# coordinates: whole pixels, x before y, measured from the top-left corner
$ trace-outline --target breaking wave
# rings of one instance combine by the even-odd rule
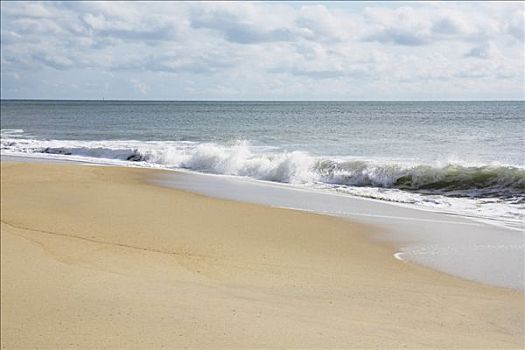
[[[525,197],[525,169],[519,167],[496,165],[468,166],[457,164],[432,165],[424,164],[391,163],[343,158],[313,156],[305,152],[297,151],[288,152],[267,147],[251,146],[247,141],[239,141],[229,145],[175,141],[85,141],[24,139],[16,136],[23,130],[2,130],[1,149],[3,153],[43,155],[49,155],[140,163],[146,166],[157,166],[169,168],[179,168],[208,173],[251,177],[255,179],[297,184],[319,183],[333,185],[359,187],[373,187],[453,196],[513,198],[521,203]]]

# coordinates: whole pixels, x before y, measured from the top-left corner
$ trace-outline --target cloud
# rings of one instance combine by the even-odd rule
[[[221,34],[228,41],[236,43],[245,44],[267,42],[290,41],[295,40],[295,35],[289,29],[284,27],[269,29],[262,26],[258,26],[251,22],[246,21],[235,14],[218,12],[212,12],[198,17],[192,21],[192,26],[197,29],[201,28],[205,28],[213,30]]]
[[[494,44],[489,42],[490,43],[485,43],[474,47],[470,50],[463,56],[468,57],[470,57],[484,59],[489,59],[495,56],[499,56],[500,54],[498,50]]]
[[[509,34],[516,36],[514,32],[519,25],[520,19],[511,13],[510,6],[505,13],[489,13],[490,9],[469,7],[471,5],[453,3],[449,4],[437,3],[428,6],[418,7],[403,6],[398,8],[385,8],[375,7],[367,8],[364,12],[366,19],[370,24],[366,34],[363,38],[364,40],[410,46],[428,45],[440,41],[460,41],[469,42],[490,40],[497,37],[503,38]],[[509,24],[508,16],[512,16],[512,20]],[[508,27],[508,32],[503,28]],[[523,17],[520,22],[523,24]]]
[[[311,41],[320,42],[344,41],[349,40],[356,34],[357,28],[357,19],[350,15],[339,11],[330,11],[326,6],[320,5],[304,6],[299,12],[294,22],[298,26],[302,37]]]
[[[452,94],[451,90],[442,87],[447,83],[453,86],[477,86],[486,93],[487,86],[497,86],[514,98],[522,93],[516,86],[523,83],[523,8],[522,4],[470,3],[442,3],[356,4],[346,7],[329,3],[201,2],[1,2],[1,29],[2,96],[21,97],[57,97],[75,94],[77,99],[99,94],[97,87],[112,79],[108,93],[131,99],[138,94],[153,98],[183,99],[187,98],[274,99],[287,98],[380,99],[394,95],[404,99],[432,90],[432,96]],[[468,99],[475,90],[458,91]]]
[[[130,82],[132,85],[136,90],[138,92],[144,95],[150,90],[148,86],[143,82],[138,80],[139,79],[130,79]]]
[[[362,38],[366,41],[376,41],[382,43],[389,43],[401,45],[412,46],[422,45],[430,43],[432,23],[426,14],[418,12],[410,7],[402,7],[397,9],[375,8],[369,8],[365,10],[365,15],[367,19],[371,24],[367,34]]]
[[[525,26],[524,22],[525,18],[525,5],[521,10],[516,11],[512,11],[512,13],[509,17],[509,20],[504,23],[504,26],[509,34],[513,36],[517,40],[523,42],[525,35]]]
[[[279,68],[271,69],[270,72],[275,73],[285,74],[289,74],[297,76],[302,76],[311,78],[316,80],[323,79],[331,79],[338,78],[342,77],[345,73],[344,71],[333,69],[332,70],[326,69],[309,69],[292,67],[290,68]]]
[[[247,3],[242,3],[235,6],[228,4],[203,6],[199,6],[193,9],[191,19],[191,26],[196,29],[207,29],[221,36],[226,40],[234,43],[245,44],[268,42],[290,41],[296,39],[296,33],[293,33],[293,29],[288,22],[285,14],[273,11],[266,5],[258,6]]]

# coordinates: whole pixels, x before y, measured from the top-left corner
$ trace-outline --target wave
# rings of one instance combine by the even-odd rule
[[[443,166],[420,165],[410,166],[398,164],[376,164],[360,161],[350,161],[336,162],[329,160],[323,160],[317,164],[316,169],[322,176],[322,181],[334,184],[341,184],[349,186],[391,188],[433,194],[442,194],[452,196],[487,197],[497,196],[506,198],[515,196],[522,201],[525,194],[525,170],[521,168],[497,165],[467,166],[456,164],[447,164]]]
[[[22,129],[2,129],[1,132],[2,139],[3,138],[7,136],[8,137],[15,137],[13,138],[21,137],[24,132],[24,130]]]
[[[380,162],[372,160],[358,160],[349,158],[322,157],[314,156],[302,151],[285,151],[249,145],[245,140],[226,145],[180,141],[93,141],[24,139],[12,136],[23,131],[2,130],[1,151],[22,154],[43,154],[82,157],[130,162],[169,168],[181,168],[208,173],[251,177],[255,179],[296,184],[325,184],[334,186],[369,187],[392,189],[430,194],[441,194],[449,196],[486,197],[498,197],[523,202],[525,197],[525,169],[519,167],[496,165],[471,166],[456,164],[435,165]]]

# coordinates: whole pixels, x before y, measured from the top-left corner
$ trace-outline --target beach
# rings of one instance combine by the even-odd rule
[[[524,348],[524,291],[499,288],[457,278],[393,258],[395,247],[369,239],[379,228],[334,217],[214,198],[153,184],[150,179],[162,171],[153,169],[65,164],[2,162],[1,227],[1,327],[3,348],[390,348]]]
[[[525,290],[525,230],[525,171],[521,149],[515,145],[523,144],[522,119],[523,103],[518,101],[475,101],[467,102],[425,101],[339,101],[120,101],[2,100],[0,140],[3,159],[86,163],[117,166],[164,169],[148,179],[152,184],[180,189],[210,197],[299,210],[334,216],[374,226],[381,232],[375,237],[394,246],[397,258],[462,278],[500,287]]]

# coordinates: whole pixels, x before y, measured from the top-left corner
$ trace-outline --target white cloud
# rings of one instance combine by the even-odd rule
[[[488,42],[474,47],[465,54],[465,57],[481,58],[481,59],[502,58],[501,54],[493,42]]]
[[[380,3],[347,8],[328,3],[310,3],[303,5],[285,3],[139,2],[2,2],[2,51],[2,97],[35,97],[58,98],[74,94],[75,98],[98,98],[97,86],[112,73],[110,94],[117,98],[135,98],[136,94],[159,99],[211,98],[246,99],[373,99],[396,98],[402,99],[449,98],[466,99],[485,98],[491,85],[498,88],[494,93],[505,98],[523,98],[523,3],[400,3],[395,5]],[[468,86],[469,90],[454,90],[454,86]],[[78,84],[79,79],[85,79],[87,84]],[[55,84],[55,90],[46,87]]]
[[[137,79],[130,79],[130,82],[136,90],[138,92],[144,95],[145,94],[147,94],[149,90],[149,86],[144,83],[144,82]]]

